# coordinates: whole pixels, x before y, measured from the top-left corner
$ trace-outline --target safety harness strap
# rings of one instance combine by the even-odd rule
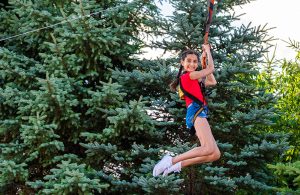
[[[201,100],[197,98],[193,95],[186,91],[183,87],[181,81],[181,77],[179,81],[181,91],[185,94],[184,95],[188,97],[198,104],[200,107],[200,108],[194,115],[192,122],[194,124],[196,119],[200,112],[201,113],[204,109],[204,104]],[[196,131],[194,126],[191,126],[193,127],[189,130],[191,135],[195,135]]]
[[[194,124],[197,117],[204,109],[204,107],[201,107],[195,114],[192,121],[193,123]]]
[[[183,87],[181,81],[181,77],[179,83],[180,84],[180,88],[184,94],[184,95],[188,97],[198,104],[199,105],[201,106],[199,107],[203,107],[203,102],[197,98],[193,95],[186,91]]]

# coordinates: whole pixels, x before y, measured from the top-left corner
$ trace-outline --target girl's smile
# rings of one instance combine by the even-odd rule
[[[181,60],[181,64],[182,64],[185,70],[185,71],[189,72],[194,71],[198,68],[198,59],[197,55],[193,54],[188,54],[184,60]]]

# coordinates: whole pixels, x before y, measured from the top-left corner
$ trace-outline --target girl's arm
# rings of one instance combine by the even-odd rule
[[[217,82],[212,72],[211,74],[206,77],[205,84],[206,87],[211,86],[213,86],[217,84]]]
[[[211,68],[211,66],[207,66],[207,68],[199,71],[194,71],[190,73],[190,79],[192,80],[196,80],[196,79],[198,80],[203,78],[206,77],[214,72],[214,68]]]
[[[207,75],[205,83],[205,86],[213,86],[217,84],[217,82],[212,72],[211,74]],[[214,64],[213,59],[211,55],[211,53],[209,50],[209,55],[212,61],[212,64]],[[208,59],[209,61],[209,58]]]
[[[194,71],[190,73],[190,79],[194,80],[197,79],[197,80],[206,77],[214,72],[214,64],[212,56],[210,50],[210,46],[208,45],[204,45],[203,47],[204,51],[206,51],[208,62],[208,64],[206,68],[201,70],[202,71]]]

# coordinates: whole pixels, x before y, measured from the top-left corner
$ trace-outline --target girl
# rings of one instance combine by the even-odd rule
[[[171,89],[175,91],[179,81],[179,75],[180,77],[180,81],[184,89],[203,102],[203,110],[195,116],[196,112],[202,107],[199,105],[189,97],[184,96],[187,108],[186,122],[188,129],[195,128],[196,134],[200,142],[201,146],[192,149],[182,154],[172,157],[169,155],[165,155],[155,166],[153,170],[153,176],[157,176],[163,173],[163,177],[173,172],[180,172],[181,168],[196,164],[208,162],[212,162],[220,158],[220,152],[213,136],[207,120],[207,111],[208,111],[204,97],[200,89],[198,81],[206,77],[205,86],[213,86],[217,83],[213,75],[214,69],[214,62],[210,50],[210,46],[207,44],[202,46],[203,51],[202,57],[207,57],[208,61],[208,64],[206,68],[199,71],[196,71],[199,61],[199,55],[196,51],[188,50],[182,53],[181,60],[181,66],[178,75],[177,80],[171,84]],[[181,77],[180,75],[183,67],[185,72]],[[193,122],[194,116],[196,121]]]

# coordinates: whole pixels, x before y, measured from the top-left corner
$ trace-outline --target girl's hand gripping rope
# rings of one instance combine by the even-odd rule
[[[205,69],[207,65],[207,52],[210,52],[210,46],[207,42],[207,44],[203,44],[202,46],[202,50],[201,61],[202,69]]]

